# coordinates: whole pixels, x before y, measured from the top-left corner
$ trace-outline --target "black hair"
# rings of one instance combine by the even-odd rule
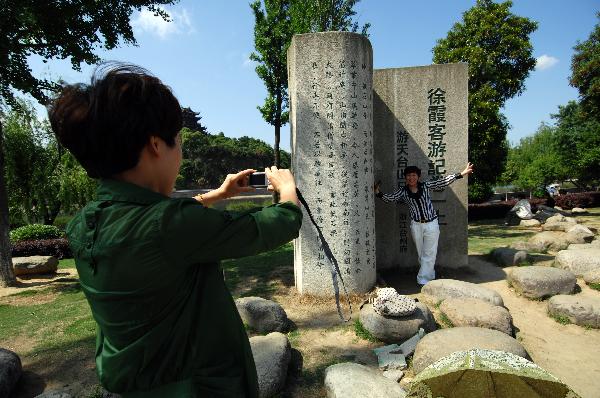
[[[416,173],[420,178],[421,174],[421,170],[416,166],[409,166],[405,168],[403,174],[405,177],[410,173]]]
[[[171,89],[145,69],[135,65],[110,62],[99,65],[95,70],[89,85],[84,84],[66,85],[48,109],[52,129],[59,142],[71,152],[92,178],[105,178],[137,166],[142,149],[153,135],[159,137],[170,147],[175,146],[175,139],[182,127],[181,108]]]

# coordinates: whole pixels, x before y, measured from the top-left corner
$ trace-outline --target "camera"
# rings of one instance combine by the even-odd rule
[[[267,177],[265,172],[256,172],[252,174],[249,177],[248,185],[254,187],[266,187],[269,185],[269,181]]]

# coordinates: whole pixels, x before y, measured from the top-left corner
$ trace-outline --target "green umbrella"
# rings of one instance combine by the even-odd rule
[[[581,398],[556,378],[535,364],[519,356],[507,352],[479,349],[472,350],[455,352],[441,359],[429,366],[417,375],[411,384],[407,398],[547,398]]]

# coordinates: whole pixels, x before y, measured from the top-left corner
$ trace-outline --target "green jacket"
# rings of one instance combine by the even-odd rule
[[[193,199],[172,199],[135,185],[113,180],[102,180],[99,186],[96,200],[87,204],[68,225],[67,233],[75,259],[81,285],[98,326],[96,353],[97,373],[102,385],[110,391],[120,393],[125,397],[258,397],[258,387],[256,371],[247,335],[230,293],[224,282],[219,260],[246,256],[270,250],[298,236],[302,217],[301,209],[290,202],[270,206],[250,212],[235,214],[204,207]]]

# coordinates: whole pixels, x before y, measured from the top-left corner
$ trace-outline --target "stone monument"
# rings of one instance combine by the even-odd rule
[[[297,183],[338,262],[348,293],[363,293],[369,291],[375,283],[375,213],[373,187],[373,88],[372,49],[369,40],[362,35],[346,32],[326,32],[295,35],[288,51],[288,65],[291,133],[292,167]],[[322,250],[315,227],[311,223],[304,208],[304,218],[299,237],[294,242],[294,269],[296,286],[301,294],[333,295],[332,279],[329,261]]]
[[[438,178],[443,175],[463,171],[468,159],[468,65],[464,63],[374,70],[374,160],[375,164],[374,179],[382,181],[381,190],[387,193],[392,192],[405,184],[403,169],[410,165],[416,165],[422,170],[421,181]],[[439,214],[440,234],[436,264],[448,267],[467,266],[467,178],[457,181],[439,192],[432,192],[432,202]],[[410,236],[410,220],[407,204],[389,204],[376,200],[376,215],[377,269],[384,269],[418,266],[415,247]]]

